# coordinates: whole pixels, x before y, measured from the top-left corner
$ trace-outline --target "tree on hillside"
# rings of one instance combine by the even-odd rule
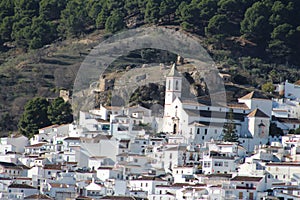
[[[64,36],[72,37],[73,36],[78,36],[83,33],[85,32],[85,28],[90,24],[91,20],[88,15],[88,13],[86,7],[86,0],[74,0],[72,1],[68,1],[66,7],[63,11],[62,10],[60,23],[58,29],[60,33]]]
[[[233,111],[231,108],[228,115],[228,118],[227,123],[224,124],[223,131],[223,141],[228,142],[237,142],[240,140],[238,140],[239,138],[237,134],[236,133],[236,128],[233,117]]]
[[[25,106],[25,109],[19,121],[18,126],[19,132],[30,139],[33,135],[38,133],[38,129],[42,128],[43,127],[49,126],[51,123],[48,118],[47,112],[49,104],[49,102],[44,98],[37,97],[27,102]]]
[[[150,23],[154,23],[154,24],[158,22],[160,16],[159,15],[160,9],[159,11],[160,1],[158,0],[148,0],[147,4],[146,5],[145,14],[144,18],[145,22]]]
[[[160,4],[159,10],[160,8],[159,15],[162,16],[167,16],[163,19],[167,19],[167,22],[170,22],[171,20],[170,15],[175,13],[176,10],[181,1],[175,0],[162,0]]]
[[[71,123],[73,120],[71,105],[67,102],[63,102],[65,101],[60,97],[55,99],[50,103],[44,98],[38,97],[30,100],[26,103],[24,111],[19,121],[18,128],[21,134],[29,138],[38,133],[38,129],[48,126],[52,124],[62,124]]]
[[[139,9],[138,0],[125,0],[125,2],[124,7],[129,15],[138,11]]]
[[[226,37],[232,35],[233,31],[233,27],[231,22],[228,19],[226,15],[222,15],[218,14],[219,15],[216,15],[210,19],[207,28],[206,26],[205,32],[206,36],[215,38],[216,39],[220,41],[224,40]]]
[[[244,18],[241,23],[241,33],[245,35],[248,38],[252,39],[256,41],[263,41],[267,42],[269,38],[271,29],[269,22],[270,12],[270,8],[263,2],[255,2],[251,7],[247,9],[245,13]]]
[[[241,6],[242,2],[239,0],[220,0],[218,3],[219,10],[218,8],[219,13],[224,14],[231,20],[233,21],[237,19],[239,16],[242,10],[241,11]]]
[[[293,50],[295,47],[295,43],[298,34],[299,37],[299,31],[296,30],[292,25],[285,23],[274,28],[271,34],[271,40],[269,43],[268,47],[268,51],[272,53],[274,59],[281,60],[283,59],[284,61],[289,59],[289,57],[293,54]]]
[[[196,4],[187,4],[186,2],[182,2],[179,6],[176,12],[179,16],[179,20],[180,18],[182,28],[186,30],[193,30],[193,31],[198,28],[200,24],[199,17],[199,9],[198,9]]]
[[[71,123],[73,120],[72,110],[71,106],[69,102],[65,102],[62,97],[59,97],[55,99],[49,104],[47,112],[48,118],[52,124],[64,124]]]
[[[102,7],[102,8],[96,19],[96,26],[98,29],[102,29],[105,28],[105,24],[110,13],[106,4],[105,3]]]
[[[11,40],[11,36],[12,26],[14,17],[14,3],[11,1],[1,1],[0,4],[0,45],[5,42]]]
[[[262,87],[262,91],[272,93],[273,92],[275,88],[272,82],[267,82],[263,84]]]
[[[88,16],[94,21],[95,24],[97,17],[101,11],[103,7],[103,0],[88,0],[87,7],[88,12]]]
[[[41,0],[39,5],[39,14],[43,19],[47,21],[59,19],[61,14],[61,11],[66,8],[67,1],[63,0]]]
[[[111,15],[111,16],[108,17],[105,24],[105,30],[108,32],[114,33],[118,31],[123,29],[125,26],[124,18],[123,14],[119,11],[118,10],[114,10]]]
[[[218,0],[203,0],[199,2],[197,6],[200,12],[200,19],[204,25],[207,25],[209,20],[210,19],[217,13],[218,5],[217,7]]]
[[[31,38],[29,42],[29,46],[31,49],[35,49],[40,48],[46,44],[49,44],[56,38],[57,34],[55,27],[51,22],[47,21],[40,17],[35,17],[32,19],[31,30]]]

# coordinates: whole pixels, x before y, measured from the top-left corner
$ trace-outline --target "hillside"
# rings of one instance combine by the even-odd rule
[[[123,30],[147,25],[167,26],[184,31],[201,39],[203,45],[217,63],[222,72],[231,74],[234,85],[227,87],[230,99],[233,100],[250,86],[254,89],[260,90],[264,83],[275,83],[288,79],[291,83],[300,79],[299,61],[300,47],[298,40],[300,36],[300,26],[299,17],[300,2],[296,0],[281,1],[269,0],[256,1],[252,0],[192,0],[124,0],[120,1],[110,0],[52,0],[27,0],[15,1],[5,0],[0,3],[0,125],[0,131],[5,132],[16,130],[17,120],[22,113],[25,102],[34,96],[55,97],[60,89],[71,90],[78,70],[82,61],[92,48],[102,40],[114,33]],[[154,62],[148,58],[156,57],[161,58],[155,62],[169,63],[175,57],[167,53],[157,52],[146,48],[143,52],[133,52],[126,57],[119,59],[111,68],[116,68],[124,69],[128,66],[134,67],[143,63]],[[164,58],[156,55],[165,55]]]

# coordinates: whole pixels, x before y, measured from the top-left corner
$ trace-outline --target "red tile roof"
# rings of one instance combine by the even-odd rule
[[[247,115],[247,117],[258,117],[265,118],[269,118],[269,116],[267,115],[262,111],[258,109],[256,109],[254,110]]]
[[[263,177],[258,177],[244,176],[236,176],[232,178],[231,181],[246,181],[257,182],[261,181],[262,178],[263,180]]]

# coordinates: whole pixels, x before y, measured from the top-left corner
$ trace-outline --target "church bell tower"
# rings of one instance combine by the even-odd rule
[[[173,132],[174,130],[173,122],[172,117],[174,120],[175,114],[175,110],[176,110],[174,106],[172,106],[173,102],[176,98],[177,97],[181,97],[182,81],[182,76],[178,71],[176,65],[177,64],[173,64],[169,73],[167,74],[166,79],[166,87],[165,96],[164,115],[164,132]]]

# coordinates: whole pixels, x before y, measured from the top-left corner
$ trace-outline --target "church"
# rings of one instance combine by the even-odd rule
[[[222,140],[224,124],[228,123],[230,114],[232,111],[232,119],[235,124],[236,129],[236,133],[239,137],[240,143],[249,151],[253,151],[256,145],[266,144],[268,142],[272,108],[272,101],[261,96],[257,92],[252,92],[238,99],[237,103],[226,104],[228,106],[215,106],[206,101],[198,101],[194,99],[187,99],[182,96],[182,89],[183,77],[177,69],[175,63],[170,70],[166,77],[166,86],[164,111],[162,131],[171,135],[182,136],[187,144],[200,145],[212,140]]]

